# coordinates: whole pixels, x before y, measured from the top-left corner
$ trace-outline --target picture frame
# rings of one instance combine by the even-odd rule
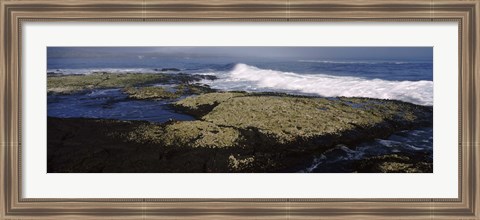
[[[0,191],[1,219],[25,219],[46,218],[51,219],[80,218],[105,219],[114,218],[137,219],[157,218],[204,219],[218,218],[233,219],[312,219],[316,218],[335,219],[356,218],[387,219],[411,218],[420,219],[478,219],[480,215],[479,206],[480,188],[479,181],[480,160],[478,132],[480,121],[478,114],[480,99],[478,92],[480,65],[480,41],[479,20],[480,0],[458,0],[382,1],[376,0],[354,1],[324,1],[320,0],[278,1],[273,0],[251,1],[225,0],[221,1],[207,0],[201,2],[190,0],[173,1],[151,0],[136,1],[108,0],[96,1],[86,0],[61,2],[48,0],[30,0],[25,1],[3,0],[0,4],[0,39],[2,43],[0,50],[0,104],[0,138],[2,145],[0,157],[0,180],[2,187]],[[160,198],[135,198],[131,199],[107,198],[98,199],[80,198],[22,198],[22,191],[22,110],[22,23],[63,21],[80,22],[213,22],[259,22],[263,21],[278,22],[435,22],[449,21],[458,23],[459,31],[459,74],[459,138],[458,142],[459,174],[458,198],[451,199],[433,198],[406,199],[400,198],[359,198],[341,199],[319,198],[274,198],[218,199],[206,198],[184,199]]]

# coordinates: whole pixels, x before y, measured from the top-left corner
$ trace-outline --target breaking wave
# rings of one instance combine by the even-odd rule
[[[271,91],[290,92],[302,94],[310,94],[329,97],[341,96],[350,97],[364,97],[399,100],[416,104],[425,105],[433,105],[433,81],[393,81],[378,79],[367,79],[359,77],[343,76],[335,76],[323,74],[301,74],[290,72],[285,72],[267,69],[263,69],[241,63],[235,65],[232,70],[216,74],[220,79],[209,82],[205,82],[214,88],[224,90],[266,91]]]

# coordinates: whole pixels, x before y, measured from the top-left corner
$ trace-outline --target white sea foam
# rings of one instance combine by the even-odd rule
[[[341,96],[350,97],[366,97],[384,99],[394,99],[422,105],[433,105],[433,81],[391,81],[379,79],[367,79],[358,77],[340,76],[335,76],[323,74],[300,74],[266,69],[262,69],[244,64],[238,64],[230,71],[222,73],[217,73],[219,79],[212,81],[203,81],[214,88],[224,90],[268,91],[288,91],[301,94],[310,94],[331,97]]]

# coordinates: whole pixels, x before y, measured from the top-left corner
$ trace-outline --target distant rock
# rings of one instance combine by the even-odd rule
[[[181,70],[177,68],[163,68],[159,71],[166,72],[170,71],[174,72],[178,72]]]
[[[197,75],[201,78],[207,80],[214,80],[218,79],[218,77],[213,75]]]
[[[180,84],[172,86],[168,88],[161,86],[155,86],[133,87],[128,87],[123,89],[124,92],[127,93],[129,98],[134,99],[152,99],[163,100],[176,99],[188,95],[196,95],[213,92],[217,90],[211,89],[208,85],[198,84],[190,84],[186,83],[184,84]]]
[[[47,76],[50,77],[61,76],[64,74],[60,72],[47,72]]]

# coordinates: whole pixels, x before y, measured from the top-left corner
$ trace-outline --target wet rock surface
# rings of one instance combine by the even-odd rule
[[[192,95],[197,95],[217,91],[212,89],[207,85],[196,83],[193,84],[189,83],[186,83],[173,86],[155,86],[133,87],[128,87],[122,90],[129,95],[127,96],[132,99],[146,100],[150,99],[163,100],[177,99],[183,96]]]
[[[216,92],[204,91],[207,93],[189,97],[175,102],[172,106],[179,111],[195,116],[197,121],[171,121],[163,124],[138,121],[128,121],[85,119],[70,119],[48,118],[48,172],[294,172],[299,170],[311,161],[312,157],[338,145],[354,146],[363,141],[386,137],[397,131],[432,125],[432,107],[421,106],[398,101],[363,98],[325,98],[296,96],[272,93]],[[406,156],[390,155],[377,158],[368,158],[356,164],[359,172],[429,172],[431,165]]]

